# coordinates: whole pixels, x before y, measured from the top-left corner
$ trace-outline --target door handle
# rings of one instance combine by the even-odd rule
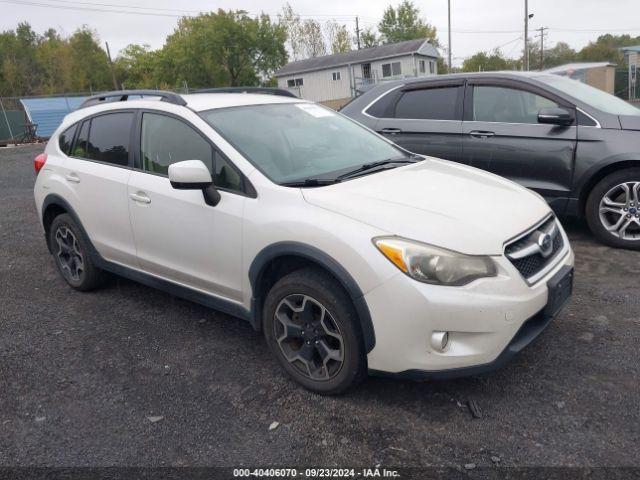
[[[65,179],[70,182],[73,183],[80,183],[80,179],[75,173],[72,173],[65,175]]]
[[[401,133],[402,133],[402,130],[398,128],[384,128],[379,132],[383,134],[394,135]]]
[[[151,203],[151,199],[145,195],[141,192],[137,193],[134,193],[130,194],[130,198],[135,201],[141,203],[147,204]]]
[[[496,134],[495,133],[490,131],[483,131],[476,130],[469,132],[469,135],[474,138],[484,139],[492,137]]]

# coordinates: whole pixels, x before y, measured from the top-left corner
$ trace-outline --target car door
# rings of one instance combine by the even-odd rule
[[[75,141],[63,166],[65,181],[69,188],[68,198],[93,244],[104,259],[126,265],[135,265],[137,261],[129,217],[129,206],[127,198],[127,186],[131,170],[132,159],[130,149],[134,116],[134,111],[119,111],[95,115],[79,123]]]
[[[466,163],[510,179],[536,191],[546,198],[553,208],[559,211],[564,210],[571,188],[574,159],[577,140],[577,125],[563,126],[538,123],[538,111],[543,108],[563,107],[570,111],[575,119],[575,108],[557,96],[524,82],[507,82],[480,80],[469,80],[465,104],[465,120],[463,124],[463,150]]]
[[[383,117],[377,121],[376,130],[397,144],[412,152],[462,162],[462,108],[464,92],[463,80],[456,81],[412,83],[390,93],[393,97]]]
[[[140,269],[148,273],[199,290],[233,300],[241,300],[241,243],[245,180],[239,172],[211,143],[203,133],[181,119],[158,111],[142,111],[138,121],[139,141],[135,159],[135,167],[130,176],[128,188],[131,221]],[[208,166],[222,198],[216,206],[206,205],[202,190],[182,190],[172,188],[167,175],[169,164],[186,160],[201,160]]]

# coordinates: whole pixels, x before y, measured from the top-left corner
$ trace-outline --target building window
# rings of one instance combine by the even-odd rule
[[[337,81],[341,80],[341,72],[339,71],[337,72],[332,72],[332,77],[333,81]]]
[[[291,88],[292,87],[302,86],[303,84],[303,78],[293,78],[295,79],[291,79],[287,80],[287,86]]]
[[[422,73],[426,73],[426,69],[425,62],[424,60],[420,60],[419,63],[419,72]]]
[[[395,62],[391,63],[385,64],[382,65],[382,69],[383,77],[387,77],[400,75],[401,73],[401,63],[399,62]]]
[[[429,63],[429,73],[431,74],[435,74],[435,62],[431,61]]]

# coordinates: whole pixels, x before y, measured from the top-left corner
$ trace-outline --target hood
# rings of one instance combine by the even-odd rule
[[[309,203],[355,219],[380,229],[391,235],[396,235],[468,254],[501,255],[505,241],[524,231],[550,213],[550,209],[541,197],[514,183],[492,174],[456,163],[432,158],[428,158],[418,163],[368,175],[325,187],[303,189],[303,195]]]
[[[627,130],[636,130],[640,131],[640,115],[636,116],[637,115],[620,115],[619,118],[622,129]]]

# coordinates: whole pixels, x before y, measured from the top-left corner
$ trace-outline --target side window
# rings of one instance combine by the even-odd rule
[[[122,113],[114,113],[102,115],[92,118],[89,133],[89,140],[87,144],[87,153],[86,158],[113,164],[120,166],[128,166],[128,154],[133,118],[133,113],[124,112]]]
[[[461,87],[456,86],[454,87],[447,87],[411,90],[404,92],[398,101],[395,108],[395,118],[410,119],[456,120],[461,120],[461,115],[458,106],[458,98],[461,91]]]
[[[67,155],[71,154],[71,149],[76,130],[78,124],[74,124],[59,135],[59,140],[58,138],[59,146],[60,150]]]
[[[154,173],[167,174],[169,165],[183,160],[201,160],[210,170],[215,185],[221,188],[242,191],[242,179],[239,173],[193,128],[181,121],[165,115],[150,113],[144,113],[142,118],[141,145],[140,156],[143,170]]]
[[[482,86],[475,86],[473,96],[473,121],[480,121],[510,123],[520,123],[537,124],[537,116],[540,109],[558,107],[558,104],[546,98],[527,91],[504,87]]]
[[[88,136],[89,130],[90,120],[85,120],[82,124],[71,156],[76,157],[82,158],[86,158],[87,154],[87,146]]]

